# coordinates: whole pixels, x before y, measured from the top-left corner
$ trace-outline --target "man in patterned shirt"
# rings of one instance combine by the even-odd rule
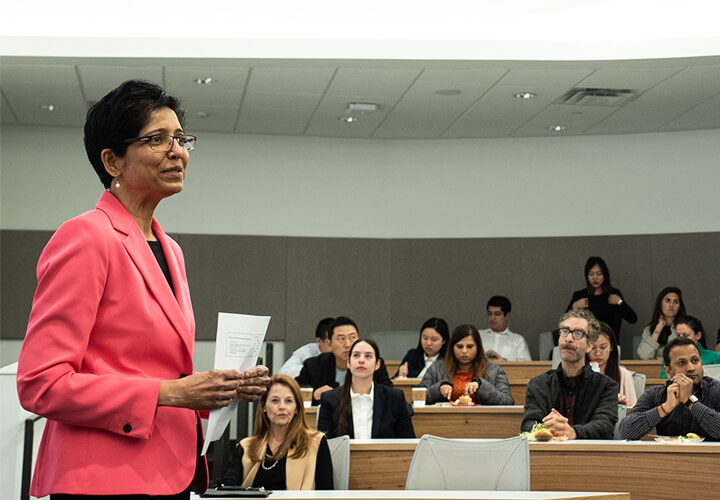
[[[667,344],[662,352],[669,381],[664,385],[651,387],[641,395],[632,411],[620,424],[620,438],[633,440],[639,439],[655,427],[659,435],[678,436],[694,433],[708,440],[720,441],[720,382],[708,377],[704,377],[700,353],[694,341],[688,338],[678,337]]]

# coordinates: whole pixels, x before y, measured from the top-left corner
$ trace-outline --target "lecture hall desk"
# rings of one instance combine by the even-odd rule
[[[632,500],[692,498],[717,498],[718,486],[714,471],[720,458],[720,443],[672,444],[650,442],[598,441],[570,441],[557,443],[530,443],[531,467],[531,491],[556,491],[561,488],[570,491],[611,491],[630,492]],[[413,452],[418,440],[393,440],[351,441],[350,489],[374,489],[379,476],[383,476],[382,489],[403,489]]]
[[[528,380],[539,374],[551,369],[551,361],[502,361],[497,362],[505,371],[509,379],[524,379]],[[621,360],[620,363],[631,371],[645,374],[649,378],[660,378],[661,360]],[[386,366],[391,376],[395,374],[400,363],[400,360],[385,360]]]
[[[383,490],[365,491],[341,490],[319,491],[273,491],[268,500],[499,500],[630,500],[630,495],[626,493],[570,492],[556,492],[480,491],[431,491],[415,490],[411,491],[399,490]],[[199,498],[193,494],[193,499]]]
[[[523,412],[523,406],[478,406],[438,407],[434,405],[414,408],[413,425],[417,437],[427,434],[450,438],[505,438],[519,435]],[[306,421],[310,427],[315,428],[317,407],[305,408]]]
[[[528,362],[516,361],[503,361],[497,363],[503,368],[508,377],[512,396],[516,405],[524,405],[525,400],[526,386],[530,379],[552,368],[550,361],[532,361]],[[631,371],[643,373],[647,376],[646,387],[663,383],[660,379],[661,362],[657,360],[624,360],[620,363]],[[404,392],[408,402],[412,401],[412,387],[419,385],[420,379],[395,379],[392,384]],[[393,361],[385,362],[388,364],[396,363]]]

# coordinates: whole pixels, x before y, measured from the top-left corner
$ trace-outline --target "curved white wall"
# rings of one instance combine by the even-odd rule
[[[227,0],[186,1],[158,6],[159,12],[130,1],[121,8],[112,2],[33,0],[29,2],[5,2],[0,20],[0,54],[21,56],[271,58],[517,60],[573,60],[665,58],[716,55],[720,52],[717,20],[720,7],[714,0],[696,0],[684,3],[644,0],[525,0],[508,1],[426,0],[366,0],[361,3],[314,0],[311,4],[287,0],[260,2],[231,2]]]
[[[163,202],[157,214],[167,232],[191,233],[384,238],[540,236],[707,232],[720,230],[720,198],[715,187],[720,183],[720,130],[613,136],[515,139],[392,141],[202,134],[191,161],[185,191]],[[0,229],[54,229],[64,220],[92,207],[102,188],[84,155],[80,129],[3,127],[0,157]]]

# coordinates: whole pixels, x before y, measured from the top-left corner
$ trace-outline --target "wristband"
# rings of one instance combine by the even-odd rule
[[[668,412],[664,409],[664,403],[659,406],[666,415],[664,416],[666,416],[670,413]]]

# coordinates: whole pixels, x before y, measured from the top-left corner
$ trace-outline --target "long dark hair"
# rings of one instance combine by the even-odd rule
[[[434,329],[443,338],[443,343],[438,354],[438,359],[442,359],[445,355],[449,338],[449,328],[447,323],[444,319],[433,317],[423,323],[420,331],[418,343],[411,359],[411,364],[419,365],[420,366],[424,364],[424,350],[422,344],[422,332],[428,328]]]
[[[675,325],[676,327],[681,324],[687,325],[695,334],[702,333],[702,335],[699,340],[699,344],[700,343],[704,349],[707,349],[706,337],[704,328],[701,322],[698,318],[691,316],[679,316],[676,318]]]
[[[619,355],[615,335],[612,328],[606,322],[600,322],[601,331],[600,334],[608,337],[610,344],[610,353],[605,370],[605,374],[620,384]]]
[[[670,286],[662,289],[656,299],[650,323],[649,324],[651,334],[656,327],[662,314],[662,302],[666,295],[670,293],[674,293],[678,295],[680,305],[675,319],[686,316],[684,303],[682,297],[682,293],[680,289],[674,286]],[[666,344],[669,336],[671,332],[670,327],[672,325],[666,325],[658,338],[658,342],[661,346]]]
[[[473,378],[485,378],[487,370],[487,363],[482,342],[478,330],[474,325],[468,324],[458,326],[454,329],[451,338],[445,357],[444,368],[445,376],[448,380],[452,380],[458,369],[458,362],[454,355],[454,346],[466,337],[472,337],[476,344],[477,348],[476,356],[473,360],[471,369],[473,374]]]
[[[352,374],[349,369],[346,372],[344,383],[340,388],[338,398],[338,405],[333,416],[338,436],[347,434],[348,424],[352,416],[352,406],[350,392],[352,385]],[[352,344],[347,359],[351,359],[353,351],[358,344],[363,342],[371,346],[375,352],[376,362],[380,360],[379,348],[373,339],[358,339]]]
[[[611,283],[609,270],[604,260],[598,256],[591,256],[586,261],[584,273],[588,293],[591,297],[594,290],[589,281],[588,276],[589,271],[596,265],[599,266],[604,278],[602,286],[603,291],[609,294],[612,293],[613,289]]]

